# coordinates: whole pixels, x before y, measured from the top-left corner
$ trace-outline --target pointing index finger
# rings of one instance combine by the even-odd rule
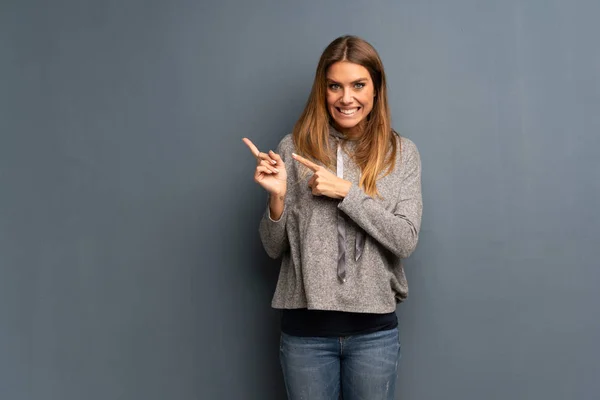
[[[258,148],[253,144],[251,140],[247,138],[242,138],[243,142],[247,145],[254,156],[256,158],[258,158],[260,152]]]
[[[294,153],[292,153],[294,159],[298,161],[310,169],[314,172],[316,172],[320,167],[320,166],[303,157],[298,155]]]

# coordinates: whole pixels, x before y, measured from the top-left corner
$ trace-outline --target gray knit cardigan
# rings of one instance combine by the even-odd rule
[[[272,307],[280,309],[302,308],[367,313],[388,313],[394,311],[397,303],[406,299],[409,290],[401,260],[411,255],[417,245],[422,213],[421,174],[420,155],[414,143],[407,138],[395,136],[399,143],[395,168],[391,173],[377,181],[377,188],[381,197],[370,197],[358,185],[360,170],[348,154],[352,153],[355,142],[344,140],[340,133],[330,128],[330,141],[334,155],[340,145],[345,151],[338,152],[338,164],[343,161],[343,179],[353,182],[348,195],[342,200],[313,195],[307,183],[312,173],[291,157],[295,150],[291,134],[285,136],[278,145],[277,152],[284,161],[288,177],[287,192],[283,214],[277,221],[271,219],[268,207],[260,222],[259,231],[264,248],[271,258],[282,258],[278,281],[272,301]],[[345,279],[341,280],[338,273],[338,255],[345,250]],[[340,240],[338,215],[343,215],[345,235]],[[363,253],[358,256],[359,246]]]

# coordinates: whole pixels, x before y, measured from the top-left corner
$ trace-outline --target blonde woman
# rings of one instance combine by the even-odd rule
[[[288,399],[318,400],[393,399],[400,351],[396,305],[407,297],[408,291],[402,260],[410,255],[417,245],[422,213],[420,155],[413,142],[397,134],[391,127],[383,65],[375,49],[364,40],[354,36],[343,36],[330,43],[321,56],[307,104],[292,133],[282,139],[276,151],[261,152],[247,137],[243,139],[257,160],[254,178],[269,194],[268,206],[259,228],[261,240],[269,257],[282,259],[279,277],[272,303],[273,307],[282,310],[280,357]]]

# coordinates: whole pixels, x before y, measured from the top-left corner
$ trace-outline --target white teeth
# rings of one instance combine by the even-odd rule
[[[345,114],[346,115],[353,115],[358,109],[359,108],[355,108],[351,109],[339,109],[341,113]]]

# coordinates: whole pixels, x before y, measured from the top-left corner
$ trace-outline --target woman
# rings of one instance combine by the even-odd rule
[[[401,260],[412,253],[417,244],[422,212],[420,158],[415,144],[392,131],[386,91],[386,81],[382,63],[375,49],[361,38],[344,36],[333,41],[322,53],[308,102],[292,133],[282,139],[276,152],[260,152],[248,138],[243,139],[258,160],[254,178],[269,194],[268,206],[259,228],[262,242],[269,256],[283,259],[272,306],[283,310],[280,356],[287,393],[290,400],[303,399],[393,399],[400,351],[395,306],[407,297],[407,284]]]

